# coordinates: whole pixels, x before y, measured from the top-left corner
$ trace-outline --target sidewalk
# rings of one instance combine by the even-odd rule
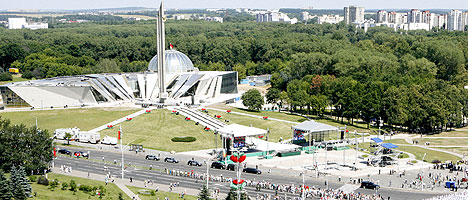
[[[131,182],[127,179],[122,180],[122,179],[116,177],[114,183],[117,186],[126,194],[131,198],[135,196],[137,200],[141,198],[137,198],[135,193],[133,193],[129,188],[128,190],[127,186],[139,187],[143,189],[154,190],[159,187],[159,191],[170,192],[169,185],[159,184],[156,183],[148,184],[146,188],[143,181],[134,180]],[[88,172],[85,172],[74,170],[70,173],[66,173],[58,167],[53,167],[53,173],[89,179],[100,181],[104,181],[106,176],[92,173],[90,173],[88,178]],[[198,196],[199,190],[188,188],[178,187],[174,187],[171,192],[179,194],[183,192],[188,195]]]

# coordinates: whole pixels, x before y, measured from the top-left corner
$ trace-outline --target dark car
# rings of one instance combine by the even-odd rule
[[[225,169],[225,168],[224,164],[223,164],[219,162],[214,162],[211,164],[211,168],[224,169]]]
[[[261,171],[255,168],[245,168],[244,167],[243,172],[255,174],[261,174]]]
[[[78,157],[76,158],[83,157],[89,158],[89,155],[86,153],[81,151],[77,151],[73,153],[73,156]]]
[[[166,157],[164,160],[164,162],[174,163],[178,163],[179,161],[172,157]]]
[[[154,160],[159,161],[160,159],[160,158],[154,155],[146,155],[145,159],[148,160]]]
[[[368,181],[364,181],[362,182],[360,187],[366,189],[379,189],[380,187],[380,186],[372,182]]]
[[[66,149],[62,149],[58,150],[58,153],[62,154],[71,155],[71,151],[70,151]]]
[[[228,170],[235,171],[236,167],[237,168],[235,164],[228,164],[226,168]]]
[[[202,164],[195,160],[189,160],[187,163],[187,165],[194,166],[202,166]]]

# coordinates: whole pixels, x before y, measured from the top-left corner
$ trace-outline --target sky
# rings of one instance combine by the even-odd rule
[[[353,5],[363,6],[367,9],[409,9],[413,8],[424,9],[468,9],[468,0],[164,0],[166,8],[190,9],[195,8],[264,8],[268,9],[291,8],[305,8],[312,7],[318,9],[342,9],[344,6]],[[0,0],[0,10],[15,9],[83,9],[109,8],[130,7],[142,7],[157,8],[161,0],[12,0]]]

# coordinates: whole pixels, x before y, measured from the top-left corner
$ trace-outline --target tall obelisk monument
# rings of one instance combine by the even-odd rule
[[[157,44],[158,66],[158,79],[159,95],[158,95],[160,102],[164,102],[164,100],[169,96],[166,92],[165,81],[165,73],[166,75],[165,66],[165,41],[164,12],[163,1],[161,1],[161,3],[158,14],[157,25]]]

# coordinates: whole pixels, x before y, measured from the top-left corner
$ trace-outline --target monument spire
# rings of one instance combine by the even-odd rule
[[[164,99],[168,97],[167,96],[165,84],[165,73],[166,75],[165,67],[165,40],[164,13],[163,1],[161,1],[161,2],[158,14],[157,25],[157,44],[158,66],[158,77],[159,97],[160,101],[164,101]]]

